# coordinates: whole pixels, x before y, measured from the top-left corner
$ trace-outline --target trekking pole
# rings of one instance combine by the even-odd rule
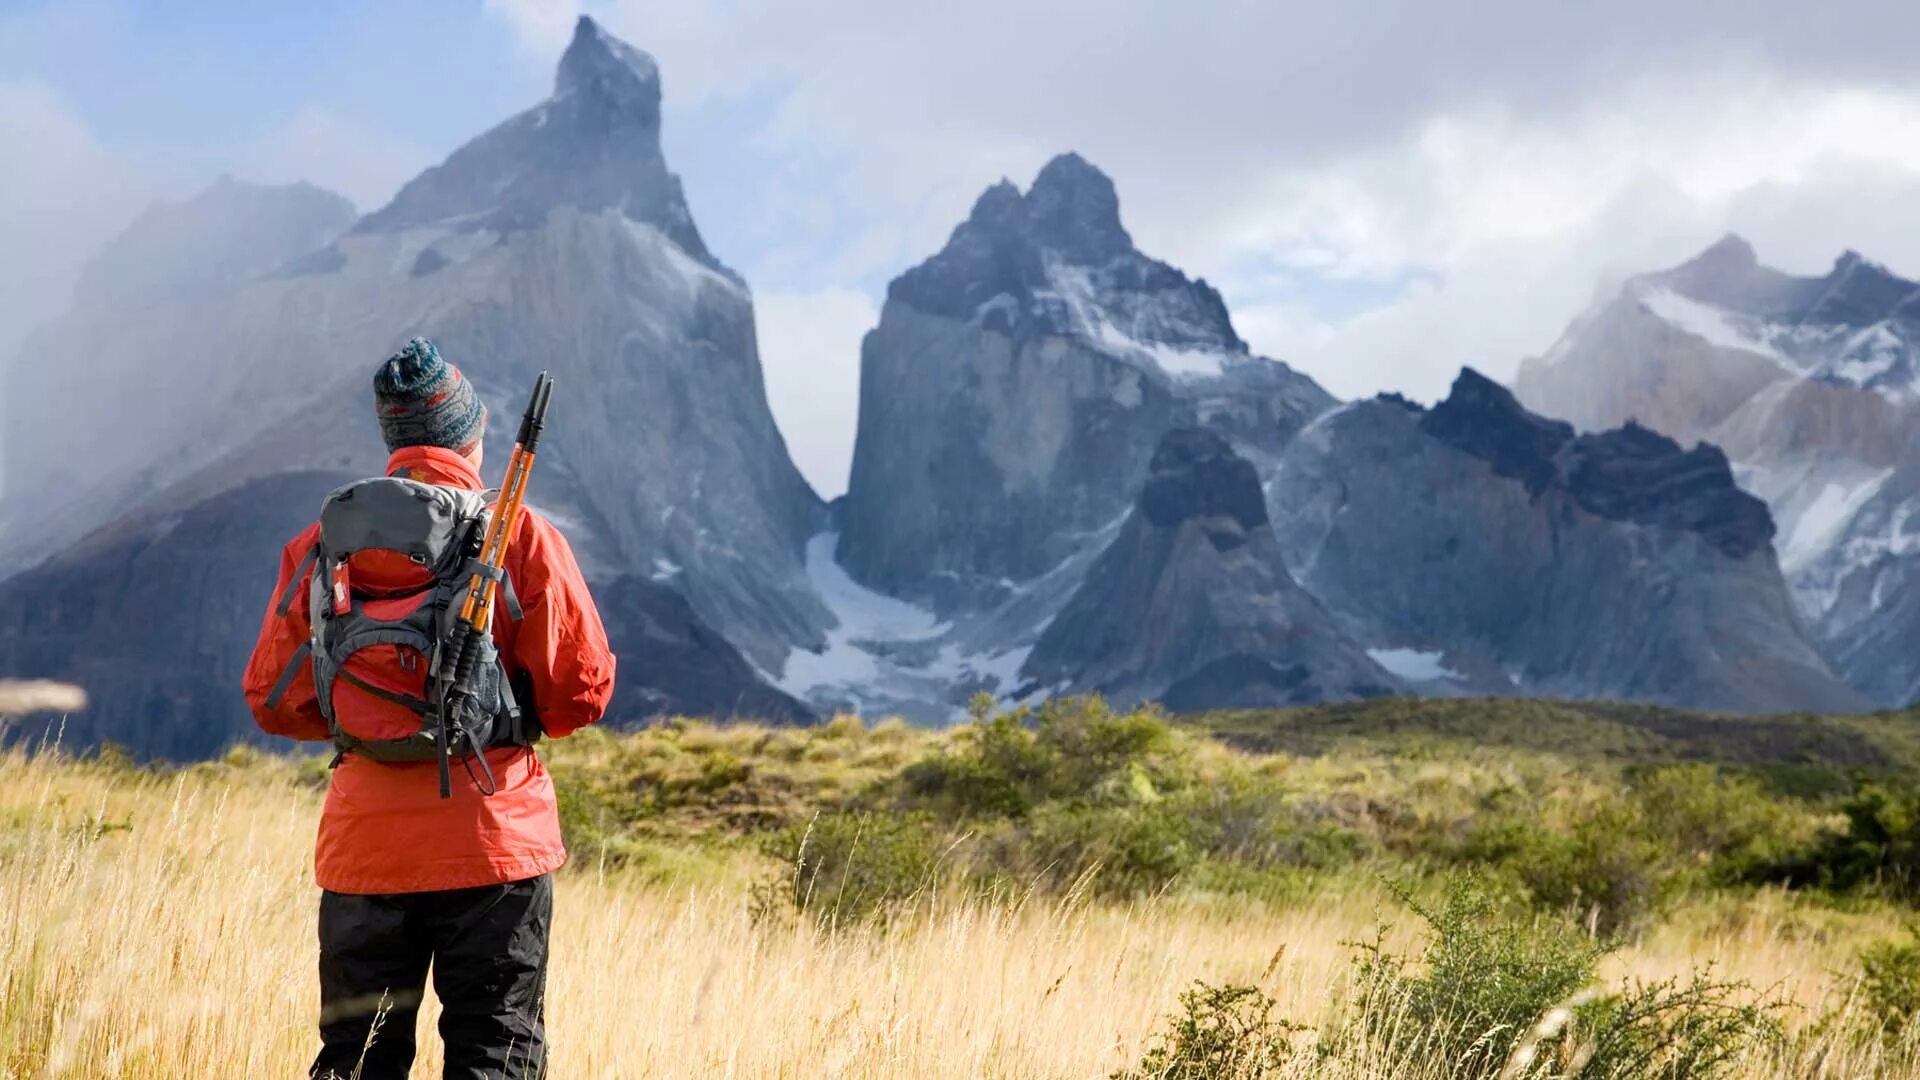
[[[553,383],[547,372],[541,371],[525,412],[503,484],[461,611],[452,633],[454,652],[452,675],[441,698],[441,719],[438,752],[440,794],[443,799],[451,797],[450,727],[455,724],[463,733],[468,731],[463,717],[475,705],[472,678],[481,639],[489,633],[496,591],[505,573],[505,552],[514,534],[542,432]],[[491,775],[482,750],[482,768]]]

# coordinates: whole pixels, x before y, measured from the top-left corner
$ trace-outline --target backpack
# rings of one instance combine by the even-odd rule
[[[488,777],[482,793],[492,794],[492,773],[479,751],[503,745],[531,745],[536,737],[523,719],[491,634],[481,635],[471,688],[479,706],[443,734],[441,707],[451,672],[453,631],[476,569],[489,511],[487,493],[428,484],[398,477],[379,477],[351,483],[329,494],[322,506],[318,540],[308,556],[313,566],[310,584],[311,662],[317,700],[336,747],[335,765],[349,751],[379,762],[418,762],[438,759],[444,734],[448,754],[462,757],[471,777],[473,754]],[[375,594],[351,581],[354,555],[380,551],[418,566],[417,585]],[[509,617],[518,618],[518,604],[507,576],[497,577]]]

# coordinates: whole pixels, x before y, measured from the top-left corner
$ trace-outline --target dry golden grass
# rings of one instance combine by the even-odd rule
[[[1249,904],[1176,902],[1115,906],[1039,901],[1011,907],[934,899],[890,932],[825,934],[805,921],[755,926],[743,891],[728,879],[647,884],[577,868],[560,878],[549,1010],[553,1077],[1102,1077],[1132,1062],[1181,991],[1195,979],[1257,983],[1293,1018],[1324,1017],[1349,966],[1346,945],[1394,908],[1371,891],[1325,896],[1301,910],[1278,911]],[[319,799],[285,762],[245,760],[162,776],[113,765],[0,755],[0,1078],[246,1078],[302,1075],[313,1048],[315,893],[308,864]],[[1778,987],[1808,1008],[1787,1018],[1796,1025],[1850,990],[1840,971],[1863,933],[1889,929],[1831,913],[1809,914],[1785,896],[1688,910],[1618,958],[1616,974],[1667,975],[1713,959],[1725,975]],[[1837,1049],[1818,1066],[1804,1049],[1789,1063],[1758,1052],[1743,1076],[1885,1077],[1869,1045]],[[1439,1079],[1444,1067],[1361,1061],[1314,1065],[1303,1060],[1300,1076]],[[438,1053],[426,1038],[417,1076],[437,1075]]]

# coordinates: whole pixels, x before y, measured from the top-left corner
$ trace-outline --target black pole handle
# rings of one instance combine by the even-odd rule
[[[537,378],[535,387],[523,417],[517,441],[529,454],[535,451],[543,433],[545,419],[551,395],[553,380],[546,371],[542,371]]]

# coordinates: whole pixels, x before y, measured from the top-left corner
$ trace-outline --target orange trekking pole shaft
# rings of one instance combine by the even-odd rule
[[[496,571],[504,571],[506,549],[516,530],[551,393],[552,379],[543,371],[539,376],[522,423],[503,483],[500,498],[486,534],[480,555],[481,565]],[[473,576],[461,614],[461,623],[482,633],[488,629],[498,578],[477,571]]]
[[[507,546],[516,531],[552,391],[552,379],[544,370],[539,376],[521,424],[495,511],[486,531],[478,561],[452,635],[454,650],[450,676],[440,697],[440,721],[438,739],[441,798],[451,797],[450,747],[454,730],[466,731],[465,712],[475,705],[472,678],[479,651],[477,642],[489,632],[496,591],[505,572]]]

